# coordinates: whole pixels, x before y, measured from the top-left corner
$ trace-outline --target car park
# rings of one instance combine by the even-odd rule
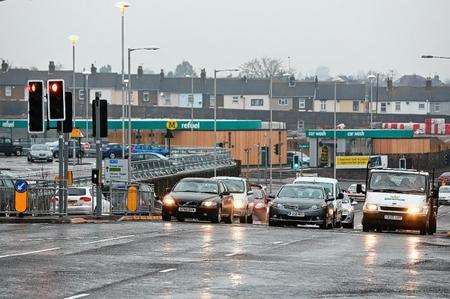
[[[333,200],[332,201],[334,209],[334,227],[341,227],[342,209],[342,200],[346,198],[348,199],[347,195],[343,193],[342,189],[339,182],[335,179],[331,178],[319,177],[308,177],[299,177],[294,180],[294,184],[317,184],[323,187],[327,193],[328,197]]]
[[[234,212],[234,216],[239,218],[240,223],[252,223],[252,212],[250,204],[253,200],[253,191],[250,186],[247,180],[243,178],[237,177],[231,177],[221,176],[212,178],[223,183],[227,188],[230,192],[233,197]]]
[[[53,161],[53,154],[49,146],[44,144],[33,144],[30,149],[27,155],[27,158],[28,162],[34,162],[38,161],[51,162]]]
[[[308,184],[289,184],[282,186],[269,206],[268,219],[269,226],[274,226],[306,224],[312,224],[317,225],[322,229],[332,228],[334,221],[334,207],[332,203],[333,198],[329,197],[323,186],[316,184]]]
[[[7,156],[15,155],[16,156],[21,156],[23,152],[23,148],[21,145],[17,145],[13,143],[11,138],[5,137],[0,137],[0,153],[2,153]]]
[[[173,216],[179,221],[183,221],[188,218],[211,221],[215,223],[219,223],[223,220],[227,223],[231,223],[233,218],[233,197],[225,185],[221,182],[216,180],[204,178],[184,178],[179,181],[163,199],[162,214],[163,221],[170,221]]]
[[[439,204],[444,205],[450,205],[450,186],[448,185],[444,185],[439,188]]]

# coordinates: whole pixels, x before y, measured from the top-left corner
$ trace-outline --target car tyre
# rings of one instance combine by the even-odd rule
[[[220,207],[218,211],[216,216],[214,218],[212,222],[215,223],[220,223],[222,220],[221,216],[222,212],[222,208]]]
[[[22,151],[20,150],[16,150],[15,152],[15,156],[21,156],[22,155]]]
[[[245,214],[244,216],[240,216],[239,218],[239,222],[242,223],[247,223],[247,217]]]
[[[164,211],[162,213],[162,220],[165,221],[171,221],[171,215],[167,213]]]
[[[349,223],[344,223],[343,226],[345,228],[354,229],[354,219],[351,219],[353,220]]]
[[[177,217],[177,221],[180,222],[184,222],[185,220],[185,218],[181,217]]]
[[[247,215],[247,223],[249,224],[253,224],[253,215],[249,215],[248,217]]]
[[[371,228],[369,225],[365,224],[361,225],[363,226],[363,232],[368,232],[372,229]]]
[[[280,225],[277,221],[273,220],[269,220],[268,223],[269,226],[280,226]]]

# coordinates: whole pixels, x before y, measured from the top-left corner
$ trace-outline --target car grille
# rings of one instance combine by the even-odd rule
[[[184,202],[179,202],[179,206],[186,207],[198,207],[201,203],[202,202],[192,201],[188,201]]]
[[[381,206],[381,210],[387,211],[402,212],[407,212],[408,208],[400,207],[395,207],[385,206]]]

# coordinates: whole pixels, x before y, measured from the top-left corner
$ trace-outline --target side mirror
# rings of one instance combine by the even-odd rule
[[[344,197],[344,195],[341,191],[337,196],[336,200],[337,199],[343,199]]]
[[[253,190],[249,190],[247,193],[247,195],[253,195],[254,194]]]
[[[224,191],[219,195],[224,196],[230,195],[230,192],[228,191]]]
[[[367,193],[363,190],[363,188],[362,184],[357,184],[356,187],[356,193],[359,194],[363,194]]]

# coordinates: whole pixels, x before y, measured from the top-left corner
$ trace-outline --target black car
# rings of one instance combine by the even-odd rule
[[[294,225],[301,224],[312,224],[319,225],[320,228],[325,229],[333,226],[333,222],[334,216],[333,198],[328,198],[327,194],[323,187],[316,184],[288,184],[281,187],[276,196],[271,202],[269,206],[269,226],[280,226],[286,224],[290,224]]]
[[[0,137],[0,153],[2,153],[6,155],[6,156],[10,156],[14,154],[16,156],[21,156],[23,152],[23,147],[19,145],[16,145],[13,143],[11,138],[4,137]]]
[[[163,198],[162,217],[163,221],[170,221],[173,215],[179,221],[183,221],[187,218],[192,218],[200,220],[206,220],[219,223],[223,220],[227,223],[231,223],[233,214],[233,197],[223,183],[211,179],[201,178],[184,178],[177,183],[170,192]]]

